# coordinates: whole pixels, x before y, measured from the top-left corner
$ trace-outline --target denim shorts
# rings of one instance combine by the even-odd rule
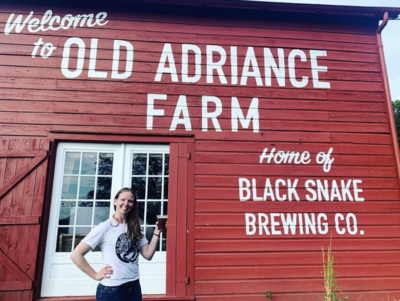
[[[101,284],[98,285],[96,293],[96,301],[142,301],[142,297],[141,288],[139,280],[118,286],[105,286]]]

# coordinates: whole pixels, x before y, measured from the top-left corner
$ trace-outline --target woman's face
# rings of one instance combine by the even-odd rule
[[[125,215],[134,208],[134,197],[132,193],[130,192],[123,192],[119,195],[118,199],[114,199],[114,204],[116,207],[116,213],[120,214],[121,215]]]

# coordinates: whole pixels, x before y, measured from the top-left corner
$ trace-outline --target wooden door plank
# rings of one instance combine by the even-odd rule
[[[0,291],[11,291],[30,290],[32,287],[32,282],[30,281],[18,282],[20,281],[16,282],[12,281],[14,282],[0,282]],[[13,300],[15,300],[14,298]]]
[[[2,187],[5,180],[5,175],[6,169],[7,159],[0,159],[0,184]],[[6,152],[8,151],[9,139],[2,138],[4,139],[0,139],[0,153]]]
[[[26,167],[21,170],[4,185],[0,190],[0,198],[2,197],[9,191],[30,172],[46,158],[47,157],[36,157],[30,161],[27,165]]]
[[[187,176],[188,180],[187,185],[187,231],[188,229],[186,246],[187,258],[187,274],[189,282],[187,286],[187,290],[186,295],[190,297],[190,296],[194,296],[195,266],[195,249],[194,245],[195,219],[195,210],[194,205],[195,193],[194,189],[195,185],[195,163],[197,159],[195,152],[195,147],[194,143],[188,143],[188,150],[190,157],[188,161],[187,172]]]
[[[177,238],[176,242],[178,246],[176,252],[177,259],[176,286],[176,296],[186,296],[187,276],[187,247],[187,205],[188,183],[188,168],[189,152],[187,143],[181,143],[179,146],[179,154],[178,159],[179,163],[178,168],[178,175],[179,179],[178,190],[178,195],[177,202],[178,200],[177,223]]]
[[[169,170],[169,176],[168,203],[168,213],[169,219],[168,226],[167,259],[167,266],[166,277],[167,281],[166,290],[166,296],[174,296],[176,293],[176,265],[177,259],[176,255],[177,249],[176,243],[177,239],[177,209],[179,178],[178,168],[179,154],[179,143],[170,143]]]
[[[22,291],[21,294],[21,301],[30,300],[32,300],[33,296],[33,291],[31,290],[27,291]]]
[[[22,180],[15,184],[13,191],[10,212],[10,216],[21,216],[22,214],[24,198],[24,193],[25,181]],[[30,146],[30,139],[23,138],[25,139],[18,139],[18,143],[19,145],[18,150],[22,152],[29,150]],[[19,159],[18,157],[16,170],[18,175],[19,171],[24,169],[27,165],[29,160],[28,158],[23,157]]]
[[[1,282],[0,285],[4,285],[4,283],[8,283],[10,286],[10,288],[15,287],[19,287],[16,289],[1,289],[3,288],[7,288],[7,285],[6,287],[0,286],[0,291],[3,290],[11,290],[26,289],[30,289],[32,286],[32,279],[25,274],[4,252],[1,248],[0,251],[0,260],[3,264],[3,269],[6,268],[10,274],[14,276],[14,281],[9,281]],[[20,287],[22,286],[23,288]]]
[[[40,226],[38,223],[37,225],[33,225],[29,227],[29,236],[30,242],[27,247],[26,255],[25,260],[26,274],[32,279],[34,279],[35,275],[36,268],[36,264],[38,260],[37,256],[39,239]]]
[[[9,157],[16,158],[28,158],[41,157],[45,157],[47,152],[44,150],[8,150],[4,151],[2,150],[0,154],[0,158],[11,158]]]
[[[12,217],[0,217],[0,225],[22,225],[35,224],[39,224],[40,218],[40,216],[16,216]]]
[[[27,249],[28,245],[30,244],[32,239],[29,235],[30,231],[30,226],[26,225],[21,225],[17,227],[19,228],[18,243],[15,252],[14,263],[25,273],[30,270],[30,266],[26,265]]]
[[[48,160],[46,160],[36,168],[36,176],[34,186],[33,202],[32,209],[32,216],[41,216],[42,214],[45,191],[46,180],[47,172]],[[39,146],[41,150],[48,150],[49,146],[49,140],[46,138],[42,138],[40,141],[40,146]]]

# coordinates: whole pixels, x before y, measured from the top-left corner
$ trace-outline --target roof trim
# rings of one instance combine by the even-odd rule
[[[389,12],[389,18],[394,19],[400,15],[400,8],[386,7],[371,7],[349,6],[328,5],[320,4],[301,4],[291,3],[269,2],[238,0],[124,0],[125,2],[148,3],[157,3],[187,6],[199,6],[213,8],[231,8],[251,10],[279,11],[282,12],[311,13],[319,14],[340,15],[352,16],[369,17],[382,19],[385,11]]]

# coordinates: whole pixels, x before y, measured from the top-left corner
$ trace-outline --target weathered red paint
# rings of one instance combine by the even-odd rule
[[[176,7],[165,7],[162,14],[144,5],[122,3],[134,10],[109,8],[106,26],[31,33],[25,28],[21,33],[3,34],[10,13],[27,15],[32,10],[39,19],[49,8],[59,15],[99,11],[95,9],[18,4],[10,3],[0,5],[0,110],[1,134],[0,179],[2,196],[0,203],[0,293],[0,300],[30,300],[39,298],[55,151],[51,148],[50,161],[42,155],[49,149],[49,139],[55,147],[58,141],[169,143],[171,148],[171,174],[186,175],[181,178],[171,177],[169,198],[175,200],[169,209],[172,223],[168,236],[174,243],[168,246],[167,296],[145,296],[145,300],[265,300],[265,291],[271,291],[275,300],[315,300],[323,289],[321,247],[328,247],[330,235],[320,233],[305,235],[300,233],[276,236],[257,231],[254,235],[247,235],[244,213],[271,214],[326,213],[329,227],[335,228],[335,215],[352,213],[357,216],[358,226],[366,232],[363,236],[333,233],[333,248],[337,265],[339,286],[350,298],[368,300],[400,296],[400,273],[399,177],[395,162],[399,159],[392,140],[394,135],[393,120],[387,107],[387,88],[383,79],[376,30],[381,10],[372,8],[351,8],[234,2],[238,7],[267,8],[273,12],[262,17],[253,11],[220,16],[217,8],[198,8],[198,16],[189,9],[176,14]],[[300,49],[306,53],[307,62],[296,61],[296,80],[308,75],[310,81],[301,89],[290,84],[286,63],[286,85],[282,87],[274,76],[270,86],[258,83],[254,77],[249,77],[246,85],[239,84],[248,46],[253,48],[263,76],[263,48],[268,47],[276,57],[279,48],[284,48],[286,61],[291,50]],[[306,202],[308,192],[305,180],[361,180],[364,202],[339,201]],[[266,177],[273,183],[280,179],[299,181],[297,188],[300,201],[239,201],[238,178],[254,179],[253,195],[264,196]],[[321,151],[327,152],[332,146],[335,162],[328,174],[315,160],[306,165],[258,163],[263,148],[310,153],[313,158]],[[67,79],[61,72],[63,44],[72,37],[79,37],[85,45],[85,58],[80,76]],[[110,76],[113,59],[113,40],[129,41],[134,47],[133,71],[129,78],[117,79]],[[195,84],[181,81],[182,44],[198,45],[202,55],[201,77]],[[259,131],[240,128],[233,132],[231,100],[237,98],[245,115],[254,97],[259,98]],[[222,68],[228,84],[222,84],[214,71],[213,84],[206,80],[206,45],[217,45],[227,52],[226,63]],[[222,132],[217,132],[209,119],[207,131],[202,130],[203,96],[218,96],[222,110],[218,118]],[[163,47],[167,43],[171,43],[179,82],[174,82],[170,74],[163,74],[161,81],[154,81]],[[318,58],[318,65],[328,67],[328,72],[319,72],[319,81],[331,83],[329,89],[318,89],[313,86],[309,52],[312,48],[327,51],[327,56]],[[171,132],[170,126],[181,95],[186,97],[192,131],[188,131],[181,123]],[[58,49],[48,58],[32,57],[33,44],[40,38],[53,43]],[[88,77],[90,49],[93,37],[98,39],[96,71],[108,72],[105,78]],[[155,100],[155,108],[164,110],[163,116],[153,116],[153,129],[148,129],[148,94],[166,94],[166,100]],[[231,62],[232,46],[237,47],[238,83],[232,84],[233,71]],[[219,5],[227,9],[233,1],[202,1],[210,6]],[[77,48],[71,47],[69,66],[77,66]],[[93,297],[65,297],[42,300],[93,300]],[[189,72],[194,73],[194,57],[189,55]],[[358,22],[350,22],[349,11]],[[344,227],[346,223],[341,219],[337,226]],[[303,13],[289,13],[300,8]],[[280,224],[275,230],[285,232]],[[316,17],[315,12],[327,17]],[[391,14],[400,13],[392,8]]]

